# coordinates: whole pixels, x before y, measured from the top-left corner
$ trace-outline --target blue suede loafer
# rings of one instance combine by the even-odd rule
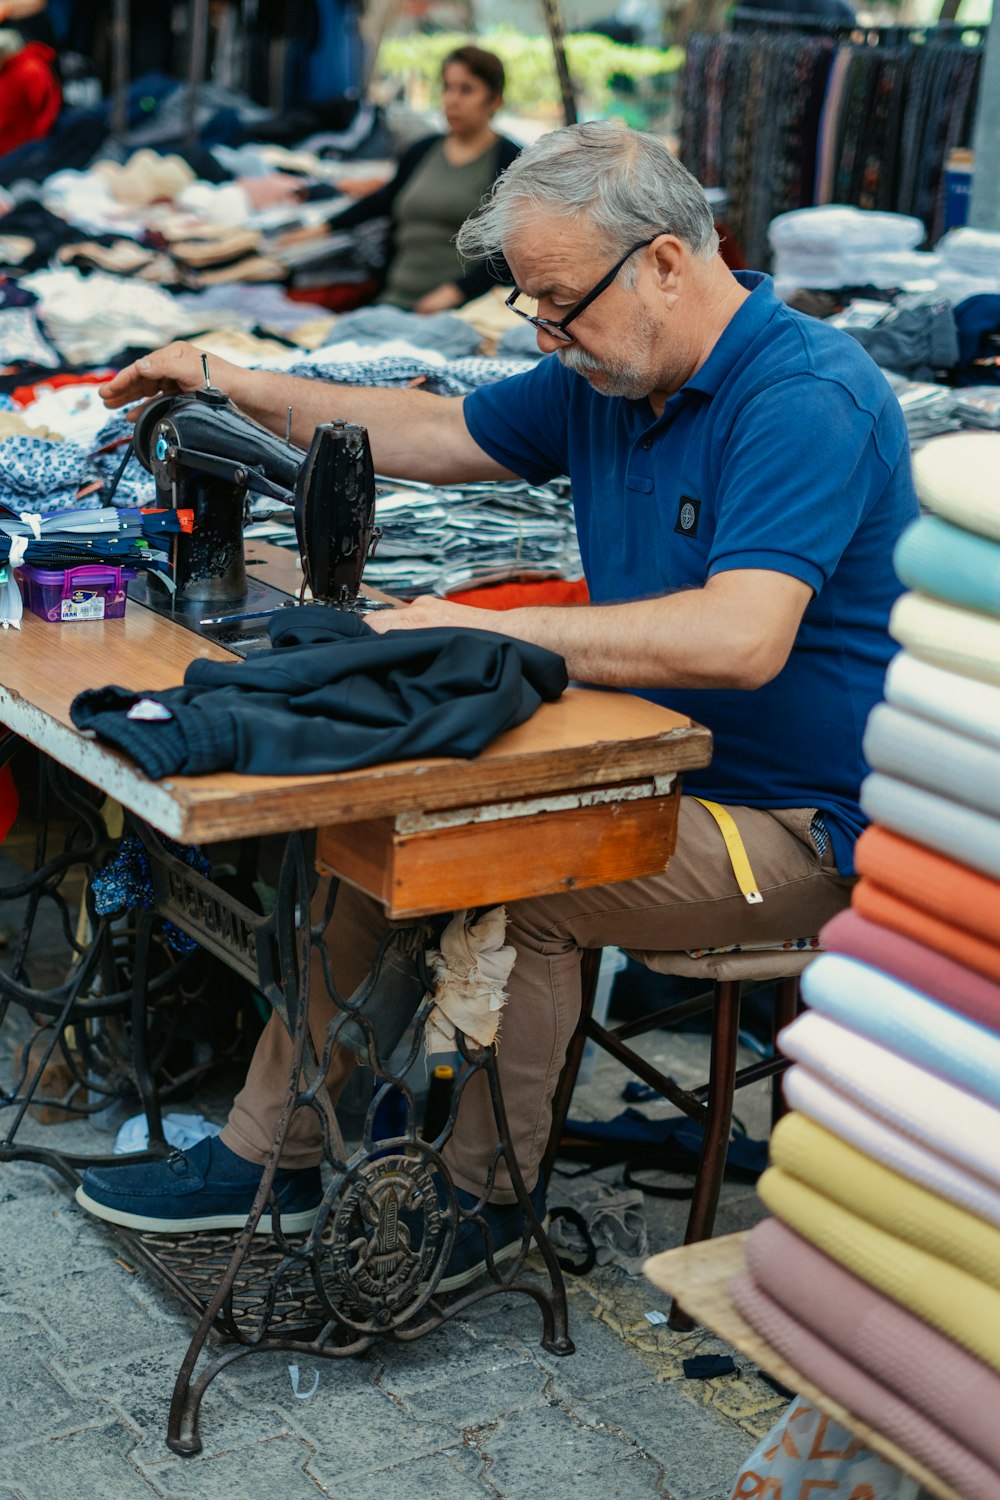
[[[85,1169],[75,1200],[96,1217],[131,1229],[172,1234],[243,1228],[261,1180],[263,1168],[233,1153],[218,1137],[208,1137],[185,1152],[177,1152],[162,1161]],[[272,1191],[278,1206],[282,1233],[307,1232],[312,1226],[322,1197],[321,1172],[318,1166],[299,1169],[277,1169]],[[257,1233],[271,1233],[272,1213],[266,1208],[257,1226]]]
[[[460,1223],[444,1275],[438,1285],[437,1292],[445,1293],[459,1290],[487,1273],[486,1244],[483,1228],[477,1220],[471,1219]],[[493,1262],[498,1267],[518,1254],[522,1247],[526,1230],[526,1218],[520,1204],[488,1204],[484,1206],[479,1216],[489,1231]],[[544,1223],[546,1196],[544,1182],[540,1177],[529,1196],[538,1219]],[[457,1199],[463,1212],[470,1213],[478,1200],[471,1194],[456,1186]]]

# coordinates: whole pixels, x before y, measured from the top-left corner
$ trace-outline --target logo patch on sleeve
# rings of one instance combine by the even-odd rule
[[[697,535],[700,511],[702,501],[681,495],[675,528],[676,533],[692,537]]]

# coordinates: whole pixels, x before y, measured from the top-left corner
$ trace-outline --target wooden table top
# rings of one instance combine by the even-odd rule
[[[957,1492],[882,1433],[875,1430],[800,1374],[747,1323],[732,1301],[728,1291],[729,1282],[744,1269],[746,1232],[672,1249],[649,1258],[643,1269],[647,1278],[661,1290],[678,1299],[684,1310],[742,1353],[786,1387],[802,1395],[858,1437],[867,1446],[883,1456],[941,1500],[962,1500]]]
[[[191,659],[232,660],[227,651],[130,601],[124,619],[53,625],[26,611],[21,632],[6,631],[0,647],[0,722],[173,838],[191,843],[354,821],[401,812],[457,807],[611,785],[678,772],[707,764],[711,754],[711,733],[687,719],[631,694],[570,688],[557,703],[543,704],[529,721],[502,735],[473,760],[442,758],[396,762],[332,775],[252,776],[228,772],[151,781],[130,758],[75,731],[68,708],[79,690],[113,684],[135,691],[155,691],[180,684]],[[247,555],[265,557],[278,550],[256,543]],[[269,566],[267,580],[283,586]]]

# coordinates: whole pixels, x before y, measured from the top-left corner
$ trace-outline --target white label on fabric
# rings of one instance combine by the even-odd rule
[[[61,621],[103,619],[105,614],[105,599],[103,594],[95,594],[85,590],[75,590],[72,595],[61,602]]]
[[[146,698],[139,700],[131,706],[127,713],[127,718],[131,720],[156,721],[170,720],[172,715],[169,709],[160,702]]]

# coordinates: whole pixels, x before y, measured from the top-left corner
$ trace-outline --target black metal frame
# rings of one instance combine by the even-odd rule
[[[363,1008],[378,984],[382,958],[350,1000],[339,995],[323,937],[332,913],[338,883],[332,881],[318,922],[310,909],[316,883],[309,833],[288,834],[272,914],[261,917],[169,853],[153,828],[133,818],[131,824],[143,840],[153,874],[157,915],[175,923],[257,986],[293,1038],[293,1057],[284,1106],[258,1193],[244,1229],[234,1238],[213,1234],[176,1237],[118,1231],[134,1253],[202,1314],[177,1378],[168,1424],[167,1445],[183,1457],[200,1453],[199,1414],[204,1392],[220,1370],[249,1353],[279,1350],[336,1358],[358,1355],[383,1336],[410,1342],[499,1291],[530,1295],[542,1311],[542,1346],[557,1354],[571,1354],[563,1278],[513,1156],[494,1051],[457,1039],[463,1063],[446,1123],[433,1142],[420,1139],[408,1073],[419,1055],[432,1001],[425,997],[414,1019],[411,1045],[401,1066],[391,1067]],[[312,1232],[286,1237],[271,1187],[293,1111],[304,1107],[317,1115],[330,1179]],[[483,1196],[471,1211],[462,1211],[441,1152],[452,1132],[463,1089],[479,1070],[487,1076],[497,1134]],[[367,1114],[360,1146],[347,1147],[324,1082],[343,1026],[363,1028],[372,1067],[382,1085]],[[526,1221],[522,1243],[511,1264],[499,1267],[481,1214],[503,1160]],[[470,1219],[482,1228],[489,1282],[446,1302],[436,1296],[458,1228]],[[325,983],[338,1014],[328,1028],[321,1056],[316,1055],[307,1024],[312,950],[319,949]],[[398,1088],[406,1101],[407,1128],[393,1139],[372,1139],[377,1104],[387,1088]],[[549,1287],[523,1277],[524,1261],[532,1245],[542,1254]],[[145,974],[142,945],[149,942],[151,920],[142,924],[135,968],[137,987]],[[273,1239],[260,1248],[254,1233],[264,1212],[271,1213]],[[225,1339],[228,1346],[199,1366],[210,1333]]]
[[[179,860],[155,828],[129,813],[125,821],[144,846],[152,881],[153,905],[126,922],[95,915],[89,877],[115,850],[92,787],[42,756],[34,872],[0,891],[0,900],[28,897],[28,913],[7,973],[0,973],[0,1026],[15,1004],[39,1019],[19,1077],[0,1096],[0,1110],[15,1109],[14,1122],[0,1142],[0,1161],[29,1160],[48,1166],[74,1187],[84,1166],[153,1160],[167,1153],[160,1114],[166,1090],[150,1051],[150,1019],[165,1011],[184,977],[206,949],[263,995],[293,1039],[293,1060],[280,1122],[249,1218],[240,1233],[152,1234],[112,1226],[132,1253],[198,1314],[199,1322],[175,1383],[166,1441],[172,1450],[187,1457],[202,1450],[197,1426],[203,1393],[219,1371],[250,1352],[278,1350],[336,1358],[360,1354],[382,1336],[409,1342],[501,1290],[533,1297],[542,1313],[542,1345],[553,1353],[572,1354],[563,1277],[513,1156],[494,1049],[477,1047],[459,1034],[456,1043],[463,1061],[445,1124],[434,1141],[420,1139],[409,1073],[420,1053],[432,1002],[427,994],[417,1008],[403,1062],[391,1067],[364,1007],[380,981],[385,944],[365,982],[348,1000],[339,994],[324,940],[339,883],[331,881],[322,912],[311,910],[316,884],[311,831],[287,834],[271,914],[255,912],[222,885]],[[29,1107],[44,1104],[83,1117],[137,1093],[149,1123],[149,1149],[126,1157],[73,1154],[16,1139]],[[329,1180],[313,1229],[307,1234],[285,1235],[271,1190],[289,1121],[303,1107],[317,1116]],[[482,1196],[470,1210],[461,1208],[442,1151],[452,1133],[464,1088],[479,1071],[486,1075],[497,1130]],[[324,1082],[334,1050],[344,1025],[363,1032],[370,1064],[381,1085],[366,1117],[359,1146],[346,1144]],[[48,990],[32,987],[25,963],[41,903],[54,900],[71,954],[67,977]],[[522,1241],[513,1259],[499,1267],[482,1213],[503,1161],[525,1218]],[[446,1300],[437,1294],[458,1229],[471,1220],[482,1230],[488,1279]],[[310,972],[314,950],[336,1013],[317,1057],[308,1026]],[[72,868],[84,871],[91,937],[86,946],[76,940],[70,903],[58,887]],[[376,1109],[387,1088],[399,1089],[406,1104],[406,1127],[390,1140],[372,1138]],[[164,920],[196,940],[200,948],[153,973]],[[58,1099],[42,1092],[45,1068],[57,1055],[71,1068],[72,1088]],[[67,809],[71,828],[61,852],[48,852],[51,799]],[[114,1025],[119,1049],[107,1060],[86,1044],[93,1021]],[[523,1265],[533,1245],[544,1259],[547,1285],[525,1277]],[[224,1341],[220,1352],[202,1358],[210,1333]],[[263,1214],[270,1214],[271,1236],[254,1236]],[[0,765],[10,755],[10,744],[0,738]],[[102,1079],[102,1066],[118,1073]]]
[[[0,902],[27,899],[27,910],[8,965],[0,974],[0,1027],[18,1006],[34,1025],[0,1091],[0,1161],[29,1160],[50,1167],[75,1187],[81,1168],[122,1159],[104,1154],[75,1154],[18,1139],[28,1110],[43,1107],[66,1116],[88,1118],[118,1101],[138,1097],[150,1125],[150,1147],[132,1160],[154,1159],[168,1150],[161,1129],[160,1101],[196,1079],[202,1070],[154,1084],[159,1059],[149,1057],[150,1038],[165,1026],[168,1040],[176,1000],[197,967],[197,954],[168,959],[156,974],[152,973],[153,917],[148,912],[131,919],[97,916],[88,878],[108,860],[115,846],[92,788],[52,760],[40,756],[33,871],[0,889]],[[66,973],[58,983],[45,988],[32,985],[28,962],[44,903],[55,905],[68,954]],[[74,870],[83,876],[90,939],[79,941],[63,883]],[[68,830],[61,849],[50,852],[53,812],[58,806],[68,818]],[[0,742],[0,764],[6,763],[23,745],[10,734]],[[61,1063],[66,1085],[59,1095],[47,1091],[54,1063]],[[143,964],[141,974],[133,971],[133,949]],[[164,1038],[161,1033],[154,1048],[162,1053]]]

